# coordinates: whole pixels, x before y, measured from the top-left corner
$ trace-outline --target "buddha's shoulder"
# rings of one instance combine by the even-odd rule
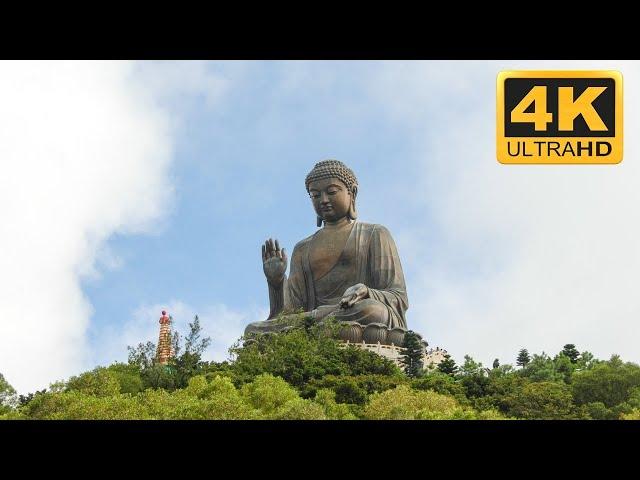
[[[375,233],[385,235],[390,235],[389,231],[384,225],[372,223],[362,222],[358,221],[353,227],[356,228],[360,231],[361,234],[370,235]],[[300,250],[307,247],[311,242],[317,231],[313,234],[312,234],[296,243],[293,250]]]
[[[371,234],[377,233],[376,234],[390,235],[389,231],[384,225],[371,223],[361,222],[357,222],[357,226],[363,230],[361,231]]]
[[[297,242],[294,247],[293,252],[295,254],[300,252],[306,248],[307,248],[310,243],[314,235],[315,234],[313,234]]]

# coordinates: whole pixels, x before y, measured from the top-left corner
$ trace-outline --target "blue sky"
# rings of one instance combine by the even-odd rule
[[[2,265],[6,272],[0,304],[7,314],[0,326],[11,347],[0,353],[0,371],[19,390],[32,390],[99,364],[126,359],[126,345],[156,339],[160,310],[167,307],[182,332],[195,312],[214,341],[206,356],[220,361],[248,322],[264,319],[269,302],[259,254],[262,241],[273,236],[291,252],[295,243],[315,231],[315,216],[304,187],[304,178],[316,161],[335,157],[353,168],[359,180],[358,209],[361,220],[386,225],[396,240],[405,272],[409,299],[408,323],[433,345],[447,348],[459,362],[466,353],[487,364],[497,357],[504,363],[513,362],[519,348],[554,354],[570,342],[603,358],[616,353],[637,362],[639,300],[633,287],[640,262],[637,182],[639,178],[637,141],[628,133],[623,164],[601,168],[505,166],[495,160],[495,77],[503,69],[617,69],[625,76],[625,132],[637,128],[638,62],[258,62],[105,62],[2,64],[0,94],[6,111],[0,118],[8,143],[0,153],[8,175],[3,182],[4,247]],[[26,351],[39,360],[27,368],[17,360]]]
[[[308,64],[304,80],[294,85],[287,84],[289,64],[285,62],[257,62],[239,79],[226,72],[224,63],[206,66],[215,74],[226,75],[232,87],[218,106],[213,107],[201,101],[202,93],[184,106],[173,98],[160,100],[170,112],[183,117],[176,136],[175,161],[169,178],[176,192],[167,218],[153,235],[115,235],[108,241],[112,253],[123,260],[121,267],[107,272],[97,281],[87,281],[82,287],[95,309],[90,335],[99,343],[100,330],[125,312],[133,312],[141,304],[152,304],[161,299],[178,299],[194,307],[222,303],[235,310],[267,306],[266,284],[261,270],[260,245],[269,236],[277,237],[291,253],[294,243],[315,231],[315,216],[304,186],[304,178],[315,162],[327,158],[341,158],[356,171],[361,186],[358,201],[362,220],[386,224],[391,230],[410,227],[412,221],[428,222],[428,211],[417,209],[399,196],[388,198],[384,192],[405,189],[417,167],[411,156],[411,139],[397,123],[389,119],[380,105],[373,103],[362,89],[361,81],[375,65],[370,63],[320,62]],[[413,268],[406,264],[408,276]]]

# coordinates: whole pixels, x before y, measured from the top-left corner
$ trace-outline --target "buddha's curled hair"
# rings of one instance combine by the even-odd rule
[[[341,162],[337,160],[324,160],[317,163],[306,177],[305,184],[307,192],[309,192],[309,186],[311,182],[328,178],[338,178],[344,183],[349,191],[353,193],[354,187],[359,186],[355,175],[351,169]]]

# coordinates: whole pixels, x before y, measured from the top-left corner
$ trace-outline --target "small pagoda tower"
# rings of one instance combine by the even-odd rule
[[[162,310],[162,315],[159,320],[160,326],[160,330],[156,356],[158,363],[165,365],[169,362],[168,361],[174,354],[171,343],[171,317],[166,314],[166,311]]]

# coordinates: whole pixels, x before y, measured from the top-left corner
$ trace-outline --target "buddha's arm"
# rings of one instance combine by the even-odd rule
[[[270,313],[268,319],[274,318],[283,310],[284,306],[284,292],[287,285],[287,279],[286,274],[283,280],[279,285],[273,285],[268,282],[269,297],[270,305]]]
[[[277,317],[281,312],[288,313],[292,313],[305,306],[304,295],[304,281],[302,269],[302,259],[300,251],[295,247],[291,257],[290,275],[288,279],[285,274],[282,283],[274,285],[268,282],[270,307],[269,319]]]

